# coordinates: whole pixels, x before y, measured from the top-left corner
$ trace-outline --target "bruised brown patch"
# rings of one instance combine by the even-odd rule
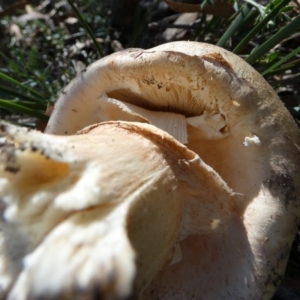
[[[33,189],[41,188],[41,187],[61,180],[66,177],[69,171],[69,167],[68,164],[52,160],[48,158],[39,152],[30,151],[19,152],[15,152],[15,159],[18,166],[18,172],[12,172],[6,168],[6,172],[10,171],[6,176],[11,179],[14,184],[15,188],[21,191],[27,191]]]
[[[51,115],[53,112],[54,108],[54,104],[50,103],[48,103],[47,106],[45,114],[47,116],[51,116]],[[62,92],[63,94],[67,92],[64,92],[64,89]]]
[[[200,57],[202,58],[209,61],[215,61],[222,65],[223,66],[230,69],[231,70],[233,70],[231,65],[230,65],[228,61],[226,61],[220,53],[215,52],[213,53],[206,54]]]

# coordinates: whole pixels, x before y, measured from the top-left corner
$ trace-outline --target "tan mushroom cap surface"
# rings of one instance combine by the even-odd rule
[[[131,293],[143,299],[270,299],[282,278],[300,214],[300,202],[299,197],[300,179],[297,171],[300,140],[299,131],[291,117],[273,90],[257,72],[240,58],[221,48],[211,45],[193,42],[174,42],[147,50],[130,49],[110,55],[92,64],[66,87],[57,102],[45,132],[62,136],[41,135],[35,141],[46,139],[49,144],[53,143],[50,154],[62,143],[68,150],[62,157],[64,162],[73,156],[86,162],[97,162],[96,174],[104,165],[103,180],[96,181],[94,186],[100,186],[99,199],[107,195],[108,202],[114,203],[110,189],[123,191],[115,197],[122,203],[112,210],[113,216],[124,209],[123,219],[116,223],[129,257],[117,262],[121,274],[126,261],[130,265],[125,284],[121,275],[115,282],[112,294],[108,292],[110,286],[106,281],[102,288],[103,296],[122,297]],[[67,283],[68,288],[58,284],[57,290],[66,290],[71,292],[90,277],[104,283],[98,275],[83,272],[83,281],[71,278]],[[26,269],[19,277],[12,291],[13,296],[32,283]],[[84,211],[88,206],[88,199],[74,200],[70,196],[63,198],[72,210]],[[150,189],[136,194],[141,183],[148,180]],[[85,130],[78,136],[73,136],[78,130],[96,123],[102,124]],[[100,216],[103,208],[95,196],[93,202],[98,207]],[[50,227],[49,237],[55,234],[54,223]],[[85,146],[81,145],[85,138],[89,140]],[[80,145],[74,149],[67,145]],[[97,249],[101,251],[101,238]],[[97,220],[97,213],[90,218]],[[41,149],[45,149],[44,144],[39,144]],[[66,164],[76,165],[73,161]],[[51,198],[59,197],[54,193]]]
[[[0,284],[3,298],[8,292],[8,299],[56,298],[73,299],[77,294],[93,298],[94,290],[105,299],[124,299],[133,293],[139,295],[160,270],[178,259],[177,249],[184,220],[185,201],[201,200],[202,209],[198,217],[191,221],[191,226],[184,231],[188,234],[200,226],[202,232],[209,232],[214,226],[212,219],[218,219],[221,227],[226,225],[228,219],[238,218],[234,213],[234,195],[218,175],[208,166],[201,161],[198,156],[164,132],[151,125],[121,122],[111,122],[91,126],[77,135],[65,137],[48,135],[2,123],[0,129],[7,141],[2,146],[0,175],[1,197],[5,208],[1,226],[6,242],[1,244],[1,255]]]

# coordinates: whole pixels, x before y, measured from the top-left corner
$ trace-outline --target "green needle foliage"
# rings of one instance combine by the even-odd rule
[[[0,99],[0,107],[8,109],[12,111],[16,112],[30,116],[34,117],[41,120],[48,120],[48,117],[35,108],[31,108],[30,105],[23,105],[19,103],[21,102],[16,102],[16,101]]]
[[[234,48],[233,53],[238,54],[241,52],[244,47],[248,44],[251,39],[255,37],[258,33],[266,27],[270,21],[276,17],[279,13],[290,1],[291,0],[283,0],[278,3],[267,15],[258,22],[257,23],[255,27],[248,33],[238,45]]]
[[[253,51],[245,60],[250,64],[253,64],[270,50],[274,47],[284,39],[291,35],[293,33],[298,29],[300,28],[300,15],[296,17],[290,22],[276,33],[260,46]]]
[[[28,92],[36,96],[38,98],[31,98],[38,102],[42,102],[43,97],[40,93],[24,84],[14,79],[9,76],[4,74],[5,73],[0,72],[0,79],[1,79],[15,85],[23,90]],[[2,91],[3,92],[12,92],[12,90],[10,89],[5,88],[4,86],[0,86],[0,88]],[[19,92],[18,94],[20,94]]]
[[[294,56],[299,53],[300,53],[300,46],[294,50],[275,63],[274,63],[267,69],[262,73],[263,76],[267,75],[273,72],[273,73],[276,72],[277,69]],[[299,60],[298,63],[300,63]],[[288,66],[291,67],[291,65]]]
[[[233,22],[231,24],[217,43],[218,46],[223,47],[224,47],[226,43],[236,32],[244,21],[247,16],[250,13],[251,9],[251,5],[250,4],[246,4],[240,11],[237,15]]]
[[[68,0],[68,2],[72,8],[74,12],[78,18],[81,22],[84,28],[89,35],[93,41],[96,48],[100,56],[100,58],[104,56],[104,53],[102,49],[97,41],[95,36],[93,32],[90,28],[88,24],[83,16],[77,8],[75,4],[74,4],[72,0]]]

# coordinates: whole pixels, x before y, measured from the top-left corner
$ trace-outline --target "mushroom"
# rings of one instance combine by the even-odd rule
[[[4,138],[2,147],[0,177],[3,216],[2,268],[0,272],[0,286],[9,299],[18,299],[62,297],[73,299],[78,292],[88,296],[97,295],[105,299],[124,299],[129,296],[143,299],[270,299],[282,278],[300,215],[298,160],[300,140],[299,132],[293,120],[273,90],[257,72],[240,58],[221,48],[211,45],[193,42],[174,42],[147,50],[130,49],[110,55],[92,64],[67,86],[56,103],[45,134],[22,129],[3,123],[1,129]]]

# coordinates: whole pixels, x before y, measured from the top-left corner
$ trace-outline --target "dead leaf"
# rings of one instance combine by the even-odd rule
[[[23,36],[22,37],[22,33],[19,26],[16,24],[10,24],[9,29],[10,34],[14,36],[15,36],[16,40],[19,41],[21,40]]]
[[[182,39],[186,33],[187,31],[186,29],[178,28],[167,28],[162,34],[162,36],[166,42],[176,39]],[[198,13],[182,13],[184,14],[180,14],[180,15],[174,23],[174,24],[187,25],[192,25],[195,21],[198,15]]]
[[[221,17],[228,18],[234,13],[234,11],[233,6],[229,3],[221,1],[217,1],[214,5],[210,5],[208,4],[201,8],[201,4],[181,3],[171,0],[164,0],[169,6],[171,9],[175,11],[180,13],[187,12],[201,12],[206,14],[210,14]]]
[[[19,23],[26,22],[31,20],[40,19],[49,19],[49,15],[43,14],[38,12],[32,11],[32,12],[24,14],[17,18],[16,19],[14,22],[15,23]]]
[[[27,3],[28,5],[29,1],[27,0],[21,0],[9,6],[2,11],[0,13],[0,18],[2,18],[9,15],[15,14],[16,10],[24,8]]]
[[[48,103],[47,106],[46,110],[45,115],[50,116],[51,115],[54,108],[54,104],[50,103]]]

